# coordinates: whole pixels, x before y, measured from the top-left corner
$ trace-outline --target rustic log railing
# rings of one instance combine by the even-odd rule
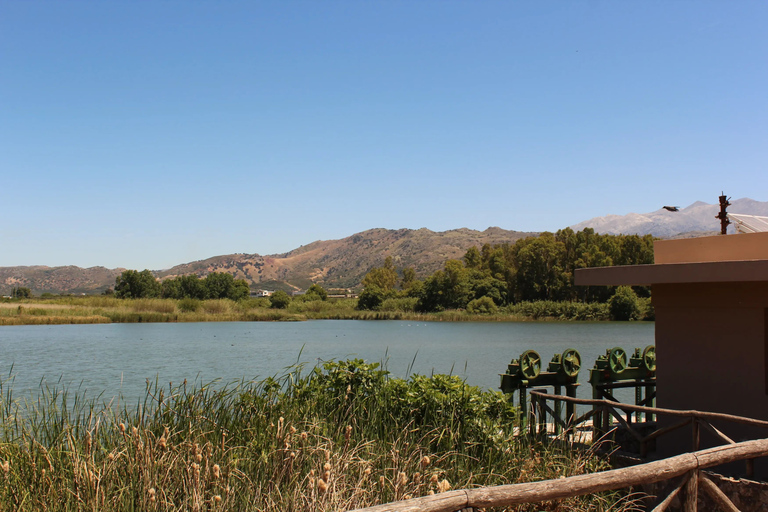
[[[740,460],[768,455],[768,438],[720,446],[644,464],[596,473],[530,483],[524,483],[482,488],[457,490],[361,509],[357,512],[453,512],[470,509],[527,504],[561,499],[662,481],[682,476],[683,478],[670,495],[654,508],[653,512],[663,512],[678,493],[683,492],[683,511],[696,512],[696,493],[699,486],[725,510],[738,510],[714,483],[701,473],[702,469]]]
[[[673,410],[619,403],[608,400],[577,399],[561,395],[552,395],[543,390],[531,390],[531,412],[528,431],[533,435],[549,435],[547,415],[552,417],[555,433],[567,434],[599,412],[601,419],[600,425],[593,425],[597,432],[607,432],[612,417],[640,442],[642,456],[646,455],[648,442],[660,436],[688,425],[692,428],[692,452],[656,461],[619,469],[553,480],[452,491],[360,509],[357,512],[457,512],[482,508],[536,503],[649,484],[682,477],[675,487],[651,512],[665,512],[677,495],[681,497],[683,512],[697,512],[697,497],[699,488],[724,511],[739,511],[718,486],[703,473],[702,469],[746,460],[748,477],[752,475],[754,458],[768,456],[768,438],[736,442],[712,425],[712,421],[723,421],[768,428],[768,422],[734,415],[690,410]],[[633,413],[638,417],[638,413],[679,417],[679,422],[644,436],[632,427],[631,417]],[[547,400],[564,401],[570,405],[592,405],[592,410],[580,417],[562,418],[547,404]],[[700,431],[702,427],[726,444],[699,451]]]
[[[529,423],[529,430],[532,435],[545,435],[548,431],[548,419],[552,420],[556,434],[574,432],[577,426],[584,423],[593,416],[601,418],[600,424],[593,424],[593,440],[609,430],[611,417],[615,419],[625,430],[637,440],[640,446],[640,458],[647,457],[649,443],[659,437],[675,430],[691,425],[692,437],[691,452],[700,449],[700,432],[702,428],[713,434],[721,443],[736,444],[733,440],[711,423],[714,421],[727,422],[756,427],[768,428],[768,421],[753,419],[730,414],[689,410],[675,410],[626,404],[607,400],[579,399],[561,395],[553,395],[544,390],[537,390],[530,391],[532,410]],[[678,422],[644,435],[635,427],[638,423],[631,423],[632,413],[645,413],[649,415],[660,415],[681,418]],[[592,406],[591,410],[579,417],[562,418],[547,404],[547,400]],[[746,477],[754,476],[754,460],[746,460]]]

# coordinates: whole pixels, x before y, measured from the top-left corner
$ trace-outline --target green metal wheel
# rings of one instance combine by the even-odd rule
[[[616,374],[620,373],[627,368],[627,357],[626,353],[621,347],[616,347],[611,349],[608,357],[609,363],[609,367],[612,372]]]
[[[650,372],[655,372],[656,368],[656,364],[655,345],[648,345],[643,351],[642,355],[643,367]]]
[[[538,353],[533,350],[526,350],[520,357],[520,364],[521,372],[526,379],[531,380],[535,379],[540,374],[541,364],[541,359]]]
[[[576,377],[580,371],[581,361],[580,354],[575,349],[569,348],[564,351],[562,355],[562,368],[565,374],[570,377]]]

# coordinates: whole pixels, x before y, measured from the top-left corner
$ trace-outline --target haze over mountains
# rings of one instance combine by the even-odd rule
[[[317,241],[284,254],[262,256],[258,254],[236,254],[217,256],[204,260],[181,264],[169,269],[153,271],[160,278],[191,274],[203,277],[211,272],[229,272],[237,279],[245,279],[253,289],[305,289],[314,281],[329,287],[347,288],[357,286],[371,268],[381,265],[387,256],[392,256],[398,268],[413,267],[420,279],[440,269],[448,258],[461,258],[469,247],[490,244],[512,243],[521,238],[538,235],[532,232],[510,231],[492,226],[483,232],[463,228],[437,233],[428,229],[371,229],[339,240]],[[663,209],[644,214],[610,215],[595,218],[570,226],[576,231],[589,227],[602,234],[650,234],[664,239],[687,233],[692,236],[719,233],[719,222],[715,217],[720,208],[716,205],[697,202],[673,213]],[[115,278],[125,269],[32,266],[0,267],[0,295],[8,295],[13,287],[29,287],[33,293],[98,293],[115,284]],[[745,198],[732,201],[728,212],[762,216],[768,216],[768,203]]]

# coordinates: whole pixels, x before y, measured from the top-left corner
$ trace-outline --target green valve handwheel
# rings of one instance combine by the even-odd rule
[[[642,357],[643,365],[647,371],[651,372],[655,372],[656,368],[656,364],[655,345],[649,345],[643,350]]]
[[[536,378],[540,374],[541,364],[541,359],[538,353],[533,350],[526,350],[520,357],[520,364],[521,372],[526,379],[531,380]]]
[[[621,347],[616,347],[611,349],[608,357],[609,361],[609,367],[612,372],[617,374],[622,372],[626,369],[627,365],[627,357],[626,353]]]
[[[581,361],[580,354],[575,349],[569,348],[564,351],[562,355],[562,368],[565,374],[569,377],[576,377],[580,371]]]

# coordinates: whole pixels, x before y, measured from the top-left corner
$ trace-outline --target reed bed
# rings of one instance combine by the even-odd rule
[[[304,374],[302,366],[289,369],[281,376],[224,385],[217,383],[148,384],[145,397],[137,404],[88,398],[65,389],[43,387],[35,398],[15,399],[9,381],[0,386],[0,509],[25,511],[92,510],[189,510],[334,511],[351,509],[459,488],[554,478],[604,469],[607,463],[590,452],[513,436],[517,412],[498,392],[484,392],[452,376],[413,376],[406,380],[391,378],[375,364],[354,360],[327,363]],[[632,495],[612,492],[509,510],[583,511],[637,511]]]
[[[294,300],[284,309],[271,309],[267,298],[248,298],[236,302],[228,299],[210,300],[182,299],[118,299],[100,296],[80,297],[59,297],[52,299],[31,299],[0,303],[0,325],[92,323],[185,322],[232,321],[288,321],[330,319],[343,320],[390,320],[462,322],[466,321],[499,322],[542,320],[549,321],[601,321],[610,319],[609,304],[541,301],[537,302],[524,302],[507,306],[492,314],[474,314],[464,310],[449,310],[432,313],[420,313],[412,310],[414,303],[411,299],[391,299],[383,305],[389,306],[376,311],[356,309],[357,299],[309,300]],[[643,309],[651,311],[644,302]]]

